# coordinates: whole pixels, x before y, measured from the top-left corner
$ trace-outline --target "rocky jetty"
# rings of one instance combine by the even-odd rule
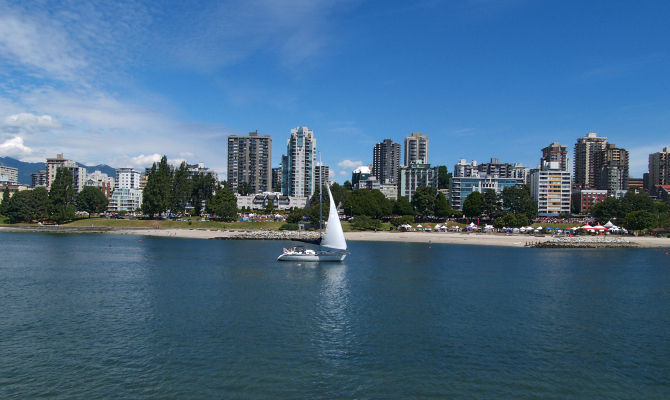
[[[639,247],[637,243],[631,242],[621,237],[614,237],[608,236],[604,237],[600,236],[596,237],[590,236],[578,236],[576,237],[555,237],[548,241],[529,243],[527,247],[544,248],[632,248]]]
[[[297,238],[309,240],[319,239],[319,232],[309,231],[302,231],[299,233],[295,231],[279,231],[257,230],[222,230],[221,235],[213,238],[219,240],[289,240],[293,238]]]

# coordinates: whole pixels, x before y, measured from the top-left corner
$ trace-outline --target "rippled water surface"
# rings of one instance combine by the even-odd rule
[[[662,250],[562,250],[391,243],[350,243],[351,254],[344,264],[299,264],[274,262],[285,242],[217,241],[106,235],[61,235],[1,233],[0,238],[0,398],[8,398],[436,398],[670,398],[670,257]]]

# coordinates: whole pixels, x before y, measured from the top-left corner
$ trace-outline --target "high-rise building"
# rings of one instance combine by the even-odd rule
[[[315,186],[314,171],[316,164],[316,141],[313,131],[304,126],[301,126],[291,130],[291,135],[287,142],[287,154],[282,157],[282,194],[289,196],[301,196],[310,197],[313,195]]]
[[[542,161],[541,168],[531,171],[531,195],[537,203],[538,211],[538,216],[557,216],[563,213],[570,213],[571,199],[571,179],[570,172],[562,169],[560,161]]]
[[[520,184],[529,184],[530,174],[530,169],[524,166],[520,163],[510,164],[512,163],[503,163],[497,158],[491,158],[490,162],[479,164],[474,159],[470,164],[464,159],[460,159],[458,163],[454,165],[453,177],[466,177],[497,178],[513,178],[518,180]]]
[[[46,158],[46,177],[47,181],[46,184],[47,190],[50,190],[52,184],[55,179],[58,170],[62,168],[66,168],[72,173],[74,186],[78,194],[85,186],[87,175],[86,169],[83,167],[79,167],[76,162],[64,158],[62,153],[58,154],[56,158]]]
[[[598,177],[600,170],[601,153],[605,149],[607,142],[607,137],[598,137],[597,133],[591,132],[584,137],[578,138],[577,142],[574,149],[574,184],[575,188],[584,189],[594,189],[598,187]]]
[[[315,179],[315,188],[322,186],[328,185],[329,181],[330,181],[329,176],[330,173],[329,166],[322,165],[321,163],[317,163],[315,167],[314,173]]]
[[[282,172],[282,170],[281,165],[280,167],[276,167],[272,168],[272,191],[277,192],[281,192]]]
[[[567,145],[562,145],[556,142],[555,142],[542,149],[542,153],[541,164],[544,162],[559,162],[559,168],[564,171],[569,171],[569,160],[567,148]]]
[[[397,183],[400,164],[400,159],[401,147],[399,143],[395,143],[390,139],[386,139],[379,143],[375,144],[373,154],[373,162],[372,175],[376,177],[379,182],[383,184],[393,184]]]
[[[421,164],[429,164],[428,154],[429,146],[428,137],[419,132],[414,132],[405,138],[405,150],[404,165],[409,167],[412,162],[417,162]]]
[[[430,164],[414,161],[408,166],[404,166],[400,168],[400,178],[398,186],[398,195],[406,197],[410,202],[418,187],[423,186],[437,189],[438,185],[438,167],[431,167]]]
[[[0,164],[0,181],[8,185],[18,185],[18,168],[11,167]]]
[[[608,143],[600,154],[598,162],[599,167],[597,181],[597,189],[608,190],[611,196],[619,192],[624,192],[628,190],[629,170],[629,154],[627,150],[621,148],[617,148],[615,144]]]
[[[31,185],[33,188],[40,187],[46,187],[47,183],[47,175],[46,170],[41,170],[36,173],[31,174]]]
[[[132,168],[118,168],[116,171],[116,176],[115,189],[140,189],[141,176],[140,172],[136,171]]]
[[[270,136],[259,136],[257,131],[250,132],[248,136],[240,136],[232,135],[228,137],[228,158],[227,179],[228,187],[236,192],[240,183],[248,183],[252,188],[254,193],[268,192],[272,190],[272,169],[271,165],[272,155],[272,140]]]
[[[650,191],[653,188],[658,185],[670,185],[670,147],[665,147],[662,151],[655,153],[649,155],[648,169],[649,169],[646,189]]]

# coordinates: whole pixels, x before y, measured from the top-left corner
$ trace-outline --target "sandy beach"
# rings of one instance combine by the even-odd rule
[[[456,244],[519,247],[524,247],[531,242],[545,242],[551,240],[551,236],[518,235],[506,234],[478,233],[404,232],[369,232],[346,232],[345,236],[348,241],[371,241],[444,244]],[[13,232],[94,233],[116,234],[199,239],[259,239],[284,240],[298,236],[297,232],[278,231],[219,230],[215,229],[154,229],[138,228],[130,229],[108,228],[74,228],[65,226],[55,227],[18,227],[2,226],[0,231]],[[670,238],[660,238],[625,236],[624,239],[642,248],[670,248]],[[302,232],[299,236],[304,237],[309,236],[309,233]],[[317,233],[311,233],[312,237]]]

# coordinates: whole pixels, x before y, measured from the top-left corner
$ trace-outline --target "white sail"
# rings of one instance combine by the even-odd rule
[[[321,242],[321,246],[339,250],[346,250],[347,246],[335,203],[334,202],[330,189],[328,185],[326,185],[330,201],[329,214],[326,229]]]

